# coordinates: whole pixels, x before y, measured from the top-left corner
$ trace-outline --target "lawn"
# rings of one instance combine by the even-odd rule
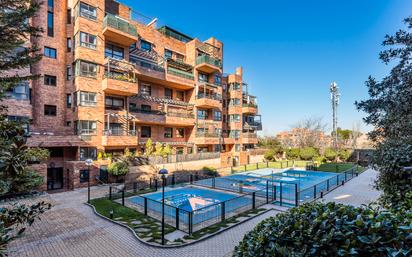
[[[354,164],[350,163],[323,163],[325,164],[321,164],[317,169],[319,171],[332,172],[336,172],[340,173],[348,170],[352,168]],[[359,172],[363,172],[365,169],[365,167],[359,166],[358,167],[357,171]]]
[[[161,224],[160,222],[137,211],[127,207],[121,205],[108,199],[102,198],[100,199],[95,199],[91,200],[91,204],[95,207],[97,212],[102,215],[106,217],[110,218],[110,211],[112,210],[114,215],[113,219],[126,225],[133,229],[140,239],[141,238],[147,240],[148,242],[152,242],[161,243]],[[166,224],[165,227],[165,233],[167,234],[175,231],[175,228]]]

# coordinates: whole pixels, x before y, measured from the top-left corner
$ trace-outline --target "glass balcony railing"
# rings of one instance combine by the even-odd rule
[[[147,114],[161,115],[165,115],[165,112],[164,112],[157,110],[150,110],[138,108],[133,106],[129,106],[129,111],[131,112]]]
[[[117,80],[126,82],[135,83],[137,82],[136,78],[131,77],[126,74],[124,74],[113,72],[105,72],[104,77],[104,78],[108,78]]]
[[[197,133],[196,131],[196,137],[212,138],[218,138],[220,136],[219,133],[215,132],[202,132],[198,131]]]
[[[214,66],[220,68],[222,67],[222,63],[221,60],[215,58],[208,55],[201,55],[196,58],[196,65],[203,64],[201,63],[206,63]]]
[[[169,74],[181,77],[186,79],[193,80],[194,80],[194,76],[193,73],[189,72],[188,72],[171,67],[168,67],[167,70],[168,74]]]
[[[210,99],[220,101],[222,100],[222,96],[219,94],[212,94],[198,93],[197,98],[198,99]]]
[[[103,130],[103,134],[106,136],[135,136],[137,135],[136,130],[126,130],[119,128],[115,128],[107,130]]]
[[[133,25],[126,21],[112,14],[106,14],[103,21],[103,28],[107,27],[107,26],[121,31],[133,36],[136,37],[138,36],[137,29]]]

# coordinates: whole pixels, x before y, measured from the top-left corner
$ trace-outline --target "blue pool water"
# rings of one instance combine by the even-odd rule
[[[237,195],[218,191],[200,188],[190,187],[183,187],[181,188],[173,189],[165,192],[165,203],[172,206],[188,211],[192,211],[211,205],[225,201],[236,197]],[[156,192],[143,195],[145,197],[154,200],[158,201],[162,201],[162,192]]]

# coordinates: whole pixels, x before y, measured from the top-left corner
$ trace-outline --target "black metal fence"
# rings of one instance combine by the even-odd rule
[[[328,192],[342,185],[347,181],[358,175],[356,166],[346,171],[307,188],[302,189],[298,183],[285,181],[278,179],[259,177],[242,178],[241,176],[248,176],[236,174],[224,177],[214,177],[198,174],[173,174],[165,179],[166,191],[184,187],[191,188],[210,189],[221,193],[233,195],[226,200],[210,204],[198,209],[189,210],[176,207],[166,202],[164,215],[165,219],[165,223],[189,234],[209,226],[223,221],[229,218],[240,214],[246,211],[258,208],[264,204],[271,203],[282,206],[291,207],[297,206],[305,202],[312,201],[322,197]],[[159,220],[162,218],[162,201],[149,198],[143,193],[154,192],[160,192],[162,188],[162,182],[160,179],[152,178],[150,180],[118,185],[110,186],[108,194],[104,197],[123,205],[135,209],[144,214]]]

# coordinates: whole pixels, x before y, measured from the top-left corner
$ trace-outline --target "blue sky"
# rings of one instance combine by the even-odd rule
[[[367,90],[364,84],[369,75],[381,78],[388,72],[388,68],[378,59],[378,53],[382,49],[381,42],[386,34],[392,34],[403,27],[402,19],[412,14],[412,0],[316,0],[260,1],[246,2],[230,0],[223,1],[211,0],[195,4],[190,0],[176,1],[159,1],[141,0],[121,0],[139,12],[151,17],[157,17],[160,25],[166,24],[190,36],[204,40],[213,36],[224,42],[224,69],[226,73],[233,72],[236,66],[243,65],[245,74],[244,79],[250,86],[250,92],[257,96],[265,135],[272,135],[283,130],[287,130],[298,121],[310,117],[320,117],[331,128],[331,112],[329,92],[329,86],[332,81],[337,81],[341,91],[338,126],[351,129],[353,124],[361,121],[364,114],[356,111],[354,101],[367,98]],[[370,129],[362,123],[361,130],[366,131]]]

